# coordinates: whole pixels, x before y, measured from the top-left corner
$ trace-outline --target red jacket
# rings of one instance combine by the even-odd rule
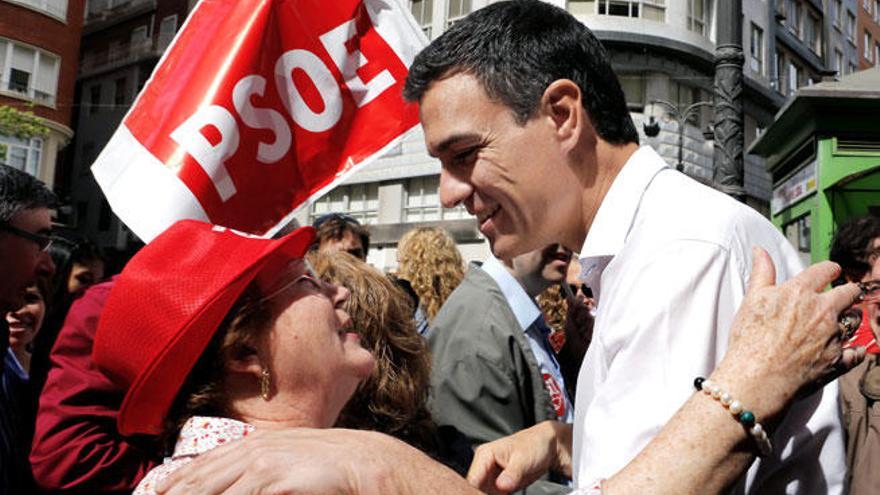
[[[51,363],[48,377],[40,398],[33,444],[30,458],[35,479],[40,487],[51,492],[64,491],[68,493],[127,493],[132,491],[143,476],[159,462],[148,451],[133,444],[117,432],[117,412],[125,393],[96,368],[92,360],[92,345],[100,313],[114,284],[112,280],[91,288],[72,305],[50,356]]]

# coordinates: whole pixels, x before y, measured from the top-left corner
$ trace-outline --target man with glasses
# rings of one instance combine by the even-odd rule
[[[4,165],[0,165],[0,314],[15,310],[23,305],[27,288],[33,284],[38,276],[51,276],[55,267],[47,251],[51,241],[51,209],[57,205],[57,198],[44,184],[29,174]],[[27,457],[27,440],[21,433],[28,430],[21,424],[23,413],[18,406],[23,406],[12,393],[7,376],[8,371],[5,362],[0,383],[0,493],[28,493],[32,483]],[[0,318],[0,347],[5,357],[9,341],[9,331],[5,318]]]
[[[349,215],[340,213],[329,213],[319,217],[314,221],[313,226],[318,232],[312,247],[320,252],[329,253],[340,251],[344,251],[362,260],[366,261],[369,248],[370,235],[366,228],[355,218]]]

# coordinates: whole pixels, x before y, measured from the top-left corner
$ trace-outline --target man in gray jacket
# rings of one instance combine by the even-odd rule
[[[433,359],[431,411],[437,424],[454,426],[476,445],[506,436],[545,420],[572,421],[573,413],[560,368],[548,340],[549,330],[534,298],[553,284],[564,282],[571,252],[556,244],[525,254],[504,262],[491,257],[481,266],[471,265],[463,281],[447,300],[435,318],[427,338]],[[570,490],[567,486],[544,480],[534,484],[525,491],[530,494],[564,493]]]

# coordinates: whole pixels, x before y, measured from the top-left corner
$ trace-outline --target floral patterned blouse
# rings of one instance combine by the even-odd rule
[[[133,495],[155,495],[155,487],[162,480],[181,467],[189,463],[196,457],[201,454],[232,441],[245,437],[254,430],[253,426],[239,421],[227,418],[194,416],[187,421],[182,428],[175,446],[174,453],[170,458],[166,458],[163,464],[151,470],[135,489]]]

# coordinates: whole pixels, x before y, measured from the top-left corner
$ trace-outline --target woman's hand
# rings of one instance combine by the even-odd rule
[[[799,393],[811,392],[858,364],[864,356],[864,349],[843,351],[837,316],[859,298],[860,290],[855,284],[848,284],[823,292],[824,288],[839,275],[840,267],[830,261],[815,264],[785,283],[775,287],[775,269],[769,256],[763,249],[755,248],[753,252],[753,265],[748,290],[731,329],[728,352],[711,377],[763,418],[777,414]]]
[[[448,494],[472,494],[477,493],[457,474],[401,441],[376,432],[339,429],[297,429],[283,430],[259,430],[242,439],[207,452],[173,473],[159,484],[156,492],[162,495],[193,494],[225,494],[229,495],[267,493],[281,493],[293,495],[321,495]]]

